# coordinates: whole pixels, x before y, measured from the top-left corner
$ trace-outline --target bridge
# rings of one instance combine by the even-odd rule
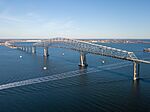
[[[43,51],[44,54],[43,55],[44,57],[48,57],[49,55],[48,49],[53,47],[56,48],[63,48],[71,50],[74,50],[80,52],[80,62],[79,66],[84,67],[88,66],[86,56],[88,53],[93,54],[119,59],[133,62],[133,80],[135,80],[139,79],[140,65],[140,63],[150,64],[150,61],[141,60],[137,58],[133,52],[131,52],[124,50],[110,47],[97,44],[87,42],[79,40],[64,38],[51,38],[53,39],[43,40],[36,42],[29,46],[19,45],[16,44],[17,42],[18,41],[8,42],[4,45],[11,47],[12,48],[16,48],[23,51],[30,52],[34,54],[36,53],[36,47],[43,47],[44,50]]]

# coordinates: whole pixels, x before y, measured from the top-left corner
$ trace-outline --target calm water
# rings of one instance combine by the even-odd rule
[[[4,46],[0,46],[0,85],[18,81],[48,76],[55,75],[62,73],[68,72],[70,71],[78,71],[78,76],[68,78],[46,81],[41,83],[23,86],[1,90],[0,91],[0,112],[84,112],[88,110],[90,112],[127,112],[127,111],[146,112],[150,111],[150,65],[145,64],[141,64],[141,68],[140,75],[143,78],[139,81],[135,82],[132,81],[133,70],[132,63],[127,63],[128,65],[124,67],[120,67],[116,65],[108,67],[110,69],[98,68],[98,67],[120,63],[125,61],[99,56],[88,54],[87,57],[88,64],[88,68],[84,70],[78,67],[79,61],[79,52],[62,49],[49,49],[50,56],[46,59],[43,58],[43,53],[42,48],[37,48],[38,51],[36,55],[32,55],[18,50],[10,49]],[[106,45],[127,50],[132,51],[141,51],[145,48],[150,47],[150,44],[104,44]],[[150,53],[136,52],[137,57],[143,59],[150,60]],[[101,64],[102,60],[105,60],[105,64]],[[89,71],[93,68],[95,72]],[[47,70],[44,70],[43,67],[47,67]],[[24,57],[20,58],[20,55]],[[116,69],[112,68],[116,66]],[[72,75],[72,72],[71,73],[68,75]],[[61,54],[64,53],[64,55]]]

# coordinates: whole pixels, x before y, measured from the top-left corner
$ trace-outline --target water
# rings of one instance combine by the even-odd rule
[[[47,59],[42,57],[43,53],[42,48],[38,48],[37,55],[33,55],[18,50],[10,49],[4,46],[0,46],[0,112],[66,112],[84,112],[88,110],[93,112],[108,111],[117,111],[121,112],[134,111],[141,112],[145,111],[150,111],[150,90],[149,92],[150,84],[150,70],[149,72],[150,65],[145,64],[141,64],[141,68],[140,75],[142,79],[136,82],[132,81],[133,67],[131,62],[124,61],[102,56],[98,56],[90,54],[87,55],[88,67],[87,69],[80,68],[78,67],[79,61],[79,53],[75,51],[68,50],[62,49],[49,49],[50,56]],[[145,48],[150,47],[150,44],[114,44],[103,44],[105,45],[123,49],[130,51],[141,51]],[[150,60],[150,53],[139,52],[135,52],[138,58],[143,59]],[[103,59],[106,63],[102,64]],[[48,68],[45,70],[42,68],[44,67]]]

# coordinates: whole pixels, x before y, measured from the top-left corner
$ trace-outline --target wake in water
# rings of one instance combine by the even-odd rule
[[[31,79],[20,81],[9,83],[0,85],[0,90],[2,90],[16,87],[28,85],[39,83],[51,81],[63,79],[71,77],[73,77],[89,73],[99,72],[105,70],[117,69],[120,68],[132,65],[130,62],[122,62],[120,63],[107,65],[101,66],[94,68],[85,69],[81,70],[77,70],[64,73],[57,74],[49,76],[42,77]]]

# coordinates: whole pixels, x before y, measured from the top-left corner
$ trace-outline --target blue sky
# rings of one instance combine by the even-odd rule
[[[59,37],[82,38],[146,38],[146,39],[150,38],[150,0],[0,0],[0,38],[36,38]]]

